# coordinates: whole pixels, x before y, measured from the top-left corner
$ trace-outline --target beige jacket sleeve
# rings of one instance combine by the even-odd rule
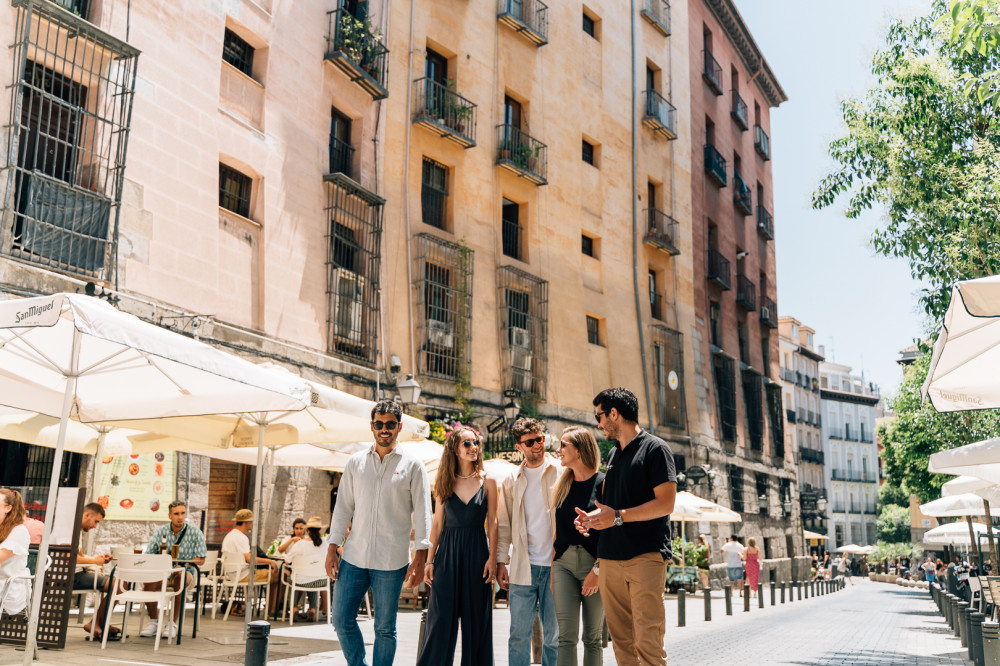
[[[507,564],[509,560],[509,554],[512,538],[511,526],[512,520],[511,509],[513,505],[513,483],[514,475],[506,477],[500,487],[499,500],[497,509],[498,523],[497,562]]]

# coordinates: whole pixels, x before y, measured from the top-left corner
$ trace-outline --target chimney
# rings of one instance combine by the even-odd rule
[[[825,345],[819,345],[818,348],[818,354],[825,357]]]

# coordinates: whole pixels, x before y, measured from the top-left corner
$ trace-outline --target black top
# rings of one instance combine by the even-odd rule
[[[623,449],[617,441],[609,456],[603,492],[603,503],[615,509],[627,509],[636,507],[655,498],[654,488],[666,482],[676,483],[676,472],[674,459],[667,442],[641,429],[639,434]],[[628,522],[621,526],[607,528],[598,543],[598,557],[613,560],[627,560],[646,553],[658,552],[668,559],[671,555],[671,531],[668,516],[648,521]]]
[[[592,531],[589,537],[585,537],[576,529],[574,522],[577,516],[575,507],[589,512],[596,508],[595,500],[603,502],[602,495],[602,485],[605,475],[597,471],[591,478],[584,481],[573,481],[567,495],[562,504],[555,509],[556,528],[555,549],[555,559],[560,558],[570,545],[583,546],[592,556],[597,557],[599,536],[599,531]]]

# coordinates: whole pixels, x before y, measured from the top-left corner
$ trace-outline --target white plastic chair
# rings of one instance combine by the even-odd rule
[[[212,618],[215,619],[218,603],[217,592],[219,597],[229,599],[223,621],[228,620],[237,588],[242,587],[244,592],[244,599],[250,601],[249,586],[263,587],[263,594],[265,601],[265,610],[269,605],[269,597],[271,574],[271,568],[267,568],[267,579],[263,581],[256,581],[242,553],[222,553],[221,566],[218,584],[213,591],[213,607]],[[252,612],[248,604],[245,612]]]
[[[7,578],[0,586],[0,609],[2,609],[13,584],[19,584],[32,583],[35,579],[34,572],[37,555],[37,550],[30,550],[27,564],[28,574],[16,575]],[[52,559],[51,555],[47,555],[45,570],[47,572],[51,565]],[[30,593],[28,596],[28,604],[30,604]],[[27,613],[28,609],[26,606],[24,613]]]
[[[970,607],[975,609],[978,612],[982,612],[982,602],[983,598],[982,587],[982,583],[978,577],[970,574],[967,581],[971,592],[971,596]]]
[[[292,559],[290,572],[286,567],[287,576],[283,582],[288,588],[285,599],[285,611],[289,618],[290,626],[294,626],[294,610],[293,601],[297,591],[318,592],[326,591],[328,602],[332,599],[332,592],[331,581],[326,573],[325,564],[325,555],[296,554]],[[301,583],[309,583],[322,578],[325,582],[324,587],[304,586]],[[327,621],[332,627],[332,612],[327,612]]]
[[[213,601],[216,597],[216,589],[221,579],[219,572],[219,550],[206,551],[205,561],[198,567],[201,573],[200,580],[200,585],[196,591],[196,595],[203,595],[203,589],[211,585],[213,593],[212,595]]]
[[[122,640],[127,634],[127,623],[131,605],[135,603],[157,603],[159,608],[159,626],[163,628],[165,619],[172,616],[173,604],[184,589],[183,583],[176,592],[168,587],[172,574],[186,572],[183,567],[174,568],[169,554],[120,554],[114,574],[114,582],[108,607],[113,610],[117,601],[125,602],[125,610],[122,627]],[[147,583],[160,583],[160,589],[146,591],[140,586]],[[102,650],[106,647],[108,635],[107,620],[102,632]],[[154,651],[158,650],[161,632],[157,631],[154,646]],[[139,586],[130,590],[127,586]]]
[[[97,613],[101,591],[98,587],[98,578],[103,572],[103,568],[97,565],[83,565],[83,568],[91,570],[93,574],[93,583],[92,587],[78,588],[71,589],[71,595],[79,597],[79,608],[77,616],[77,624],[82,624],[91,596],[96,595],[97,600],[94,605],[94,615],[91,620],[90,640],[93,641],[97,622]]]

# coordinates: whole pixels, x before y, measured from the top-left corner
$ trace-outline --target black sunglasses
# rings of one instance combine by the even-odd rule
[[[393,430],[398,426],[398,421],[388,421],[384,422],[380,421],[372,421],[371,423],[373,430],[380,430],[384,429]]]
[[[533,438],[520,442],[521,446],[532,447],[540,443],[544,443],[545,439],[544,436],[539,436],[534,438]]]
[[[463,440],[462,444],[464,448],[470,448],[473,446],[477,446],[477,447],[481,445],[479,440]]]
[[[596,422],[599,424],[601,421],[601,417],[603,416],[607,416],[609,413],[609,411],[599,411],[594,414]]]

